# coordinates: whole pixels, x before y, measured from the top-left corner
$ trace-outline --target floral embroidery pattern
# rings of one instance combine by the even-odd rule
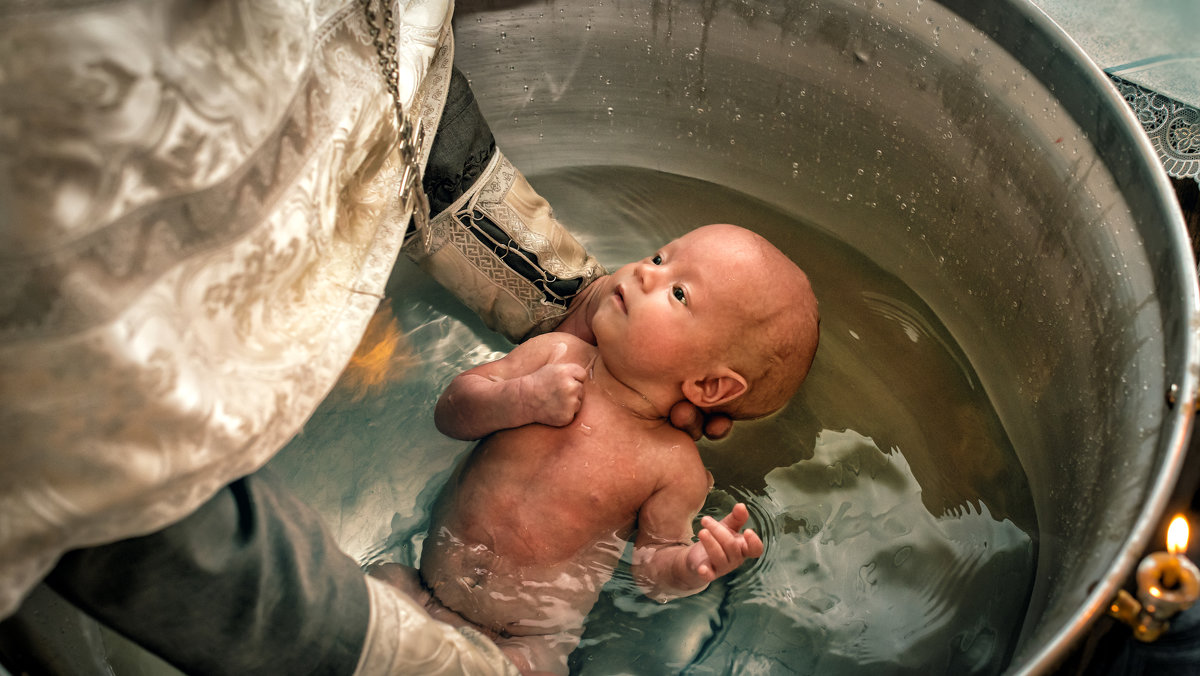
[[[258,469],[299,430],[349,361],[379,303],[410,217],[395,191],[405,168],[399,160],[393,109],[360,6],[350,0],[228,0],[202,12],[183,0],[112,4],[74,1],[6,4],[0,15],[0,278],[0,434],[6,445],[0,456],[0,618],[7,615],[64,551],[152,531],[184,516],[230,480]],[[402,38],[398,91],[404,104],[436,125],[449,79],[452,56],[448,0],[389,2]],[[432,138],[419,149],[424,162]]]
[[[1200,182],[1200,110],[1118,77],[1110,76],[1118,90],[1130,107],[1150,138],[1152,144],[1169,175],[1179,178],[1190,177]]]

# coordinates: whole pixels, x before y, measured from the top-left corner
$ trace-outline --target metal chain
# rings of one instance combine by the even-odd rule
[[[396,45],[396,28],[392,9],[386,0],[380,0],[383,12],[382,26],[373,7],[373,0],[360,0],[367,22],[367,27],[378,57],[378,63],[384,76],[388,91],[392,98],[398,123],[403,123],[404,117],[398,89],[398,63]]]
[[[399,92],[399,66],[397,48],[397,34],[394,13],[389,0],[378,0],[382,15],[382,23],[374,7],[376,0],[359,0],[366,19],[368,31],[374,45],[387,90],[393,102],[399,138],[397,150],[404,167],[400,183],[400,198],[413,207],[413,218],[423,222],[428,216],[427,201],[420,183],[419,150],[423,142],[423,131],[420,118],[414,124],[409,116],[405,115]]]

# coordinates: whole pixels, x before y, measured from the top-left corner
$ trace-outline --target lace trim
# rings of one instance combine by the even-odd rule
[[[1118,77],[1109,75],[1113,82],[1144,128],[1169,175],[1178,178],[1192,178],[1200,182],[1200,110]]]

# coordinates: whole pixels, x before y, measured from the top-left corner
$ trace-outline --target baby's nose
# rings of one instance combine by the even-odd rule
[[[647,261],[639,265],[637,271],[638,279],[643,290],[650,290],[655,284],[661,274],[661,267]]]

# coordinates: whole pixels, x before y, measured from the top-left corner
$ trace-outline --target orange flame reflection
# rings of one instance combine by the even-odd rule
[[[403,331],[393,314],[388,303],[383,303],[372,318],[361,342],[342,375],[339,384],[352,393],[352,401],[358,401],[379,393],[389,385],[402,379],[407,371],[416,361]]]

